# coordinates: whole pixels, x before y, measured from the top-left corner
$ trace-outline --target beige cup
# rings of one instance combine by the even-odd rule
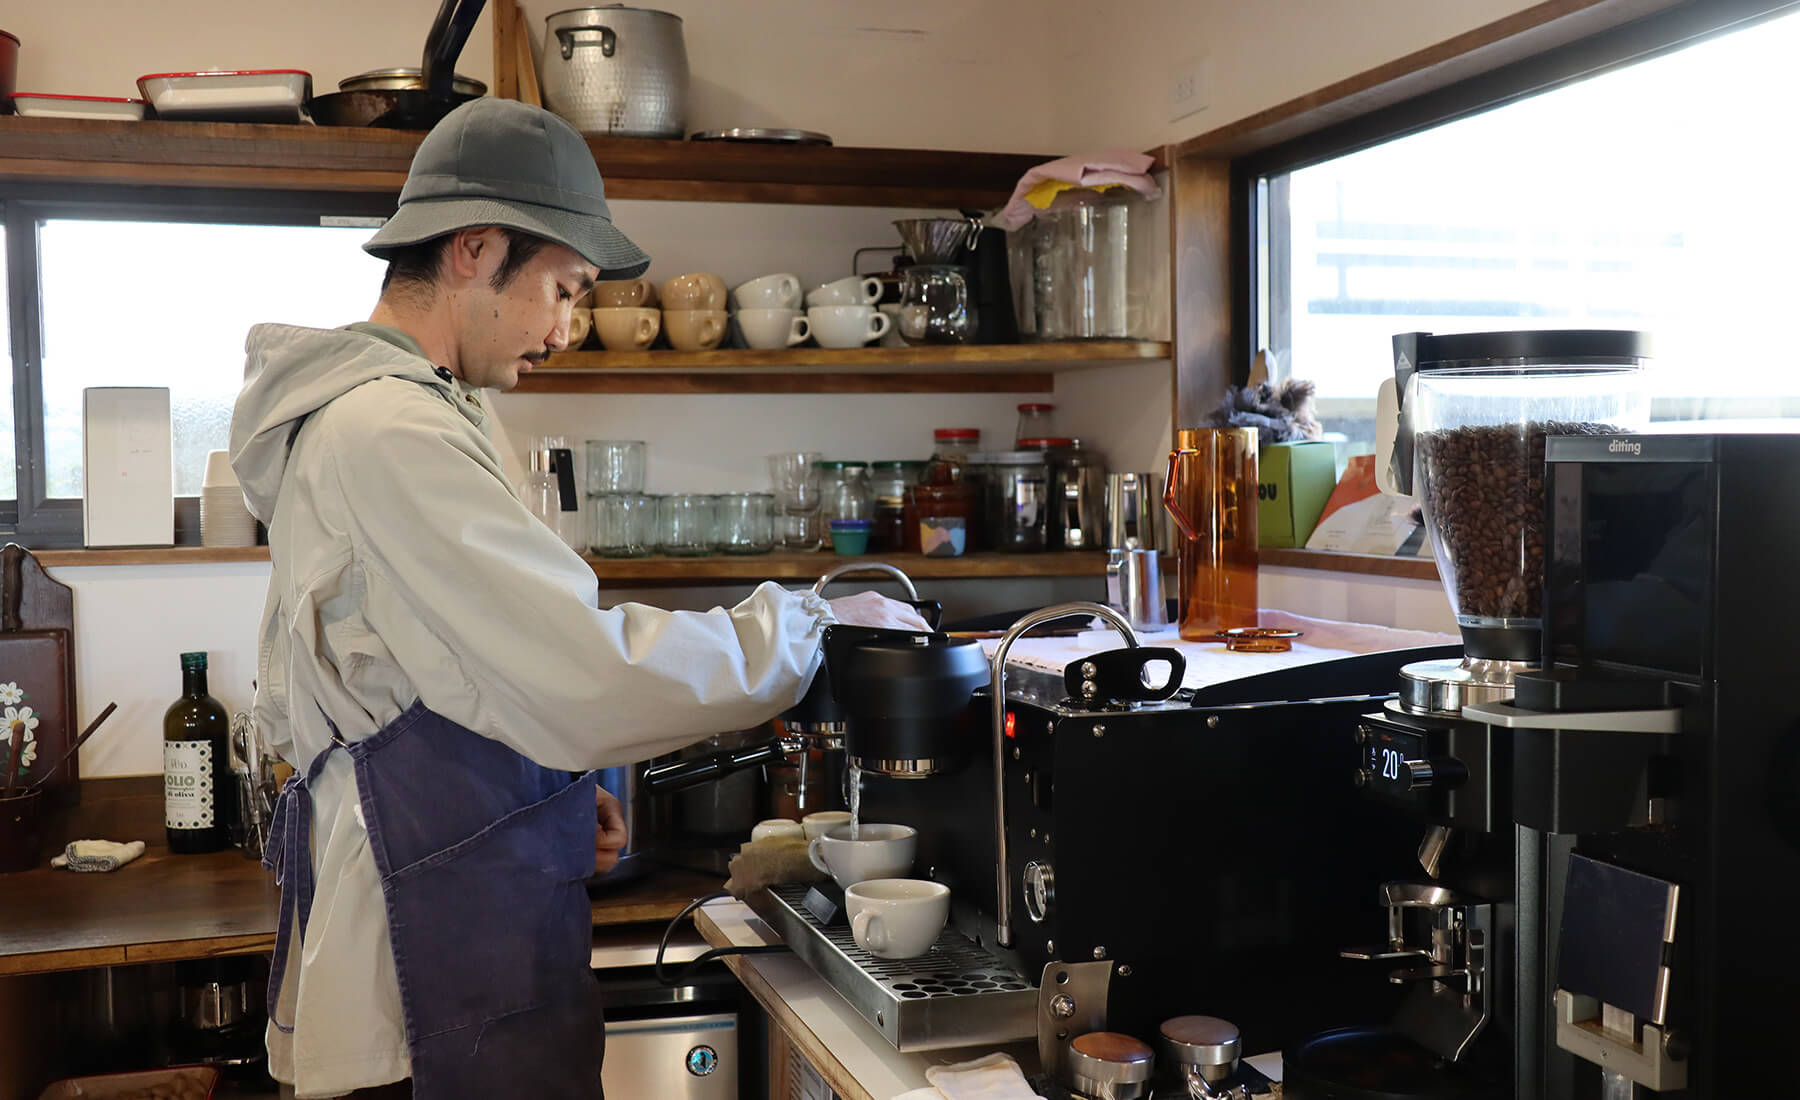
[[[662,314],[659,310],[648,308],[597,308],[591,311],[592,326],[606,350],[619,351],[643,350],[650,347],[661,329]]]
[[[663,328],[672,347],[679,350],[703,350],[716,348],[725,336],[729,315],[724,309],[709,310],[663,310]]]
[[[597,282],[588,296],[593,308],[620,308],[653,307],[658,305],[656,286],[645,277],[631,280]]]
[[[751,833],[752,843],[772,837],[786,837],[798,840],[804,837],[802,826],[797,822],[790,819],[765,819],[754,826]]]
[[[572,309],[566,346],[567,350],[578,350],[586,340],[589,334],[591,326],[591,310],[577,307]]]
[[[914,958],[925,954],[932,948],[947,922],[949,907],[949,889],[941,883],[921,879],[881,878],[861,881],[845,889],[845,909],[850,921],[853,941],[860,947],[880,957],[894,959]]]
[[[741,309],[735,315],[738,326],[747,346],[754,349],[775,349],[795,346],[805,341],[810,335],[810,325],[804,313],[794,309]]]
[[[728,289],[723,281],[716,275],[705,273],[692,273],[678,276],[663,283],[661,288],[662,306],[666,311],[715,311],[727,309]]]
[[[809,841],[823,835],[832,828],[850,824],[850,814],[846,811],[820,811],[803,816],[801,822],[805,837]]]
[[[917,831],[909,826],[893,824],[863,824],[856,839],[850,839],[850,825],[839,825],[810,841],[808,851],[809,859],[818,870],[831,876],[840,887],[847,888],[863,880],[901,878],[910,873],[916,853]]]
[[[807,314],[813,337],[821,347],[842,349],[860,347],[872,340],[879,339],[889,331],[892,323],[887,315],[879,312],[872,305],[851,306],[815,306],[808,309]]]

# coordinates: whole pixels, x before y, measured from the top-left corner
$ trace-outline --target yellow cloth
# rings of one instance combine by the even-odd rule
[[[1025,200],[1038,210],[1047,209],[1059,194],[1065,191],[1078,189],[1102,192],[1114,189],[1124,185],[1118,184],[1101,184],[1084,187],[1064,180],[1048,179],[1039,182],[1030,188],[1024,195]]]

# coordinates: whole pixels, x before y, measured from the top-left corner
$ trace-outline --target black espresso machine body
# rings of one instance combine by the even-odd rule
[[[1599,1061],[1623,1068],[1640,1096],[1703,1097],[1761,1094],[1790,1078],[1800,959],[1782,943],[1800,903],[1800,691],[1796,689],[1791,633],[1800,616],[1800,435],[1644,435],[1550,439],[1546,453],[1547,549],[1544,670],[1519,677],[1513,707],[1470,708],[1508,726],[1514,747],[1514,812],[1520,826],[1573,839],[1573,853],[1551,882],[1539,992],[1554,1046],[1574,1054],[1533,1093],[1551,1097],[1621,1095],[1621,1081],[1603,1082]]]
[[[1012,949],[999,947],[991,732],[985,719],[963,767],[921,782],[869,776],[862,781],[861,819],[909,823],[920,830],[915,872],[951,886],[953,925],[1035,979],[1049,962],[1112,961],[1107,1028],[1153,1040],[1161,1021],[1187,1014],[1221,1015],[1241,1027],[1245,1050],[1272,1050],[1299,1033],[1346,1018],[1377,1020],[1393,1009],[1393,997],[1369,991],[1363,971],[1338,957],[1346,927],[1363,918],[1380,882],[1402,875],[1417,831],[1410,822],[1359,796],[1347,778],[1355,769],[1357,717],[1386,698],[1402,664],[1461,652],[1451,646],[1354,657],[1232,681],[1167,702],[1108,705],[1075,701],[1063,678],[1019,668],[1009,670],[1003,751]],[[986,717],[992,698],[983,691],[972,704]]]

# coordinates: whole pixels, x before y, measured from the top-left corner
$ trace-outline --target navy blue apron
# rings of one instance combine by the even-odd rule
[[[591,907],[585,884],[595,865],[595,778],[546,768],[427,709],[421,700],[365,741],[346,742],[332,724],[333,742],[283,788],[263,860],[281,884],[281,919],[269,982],[269,1019],[286,1032],[275,1011],[295,925],[303,944],[313,895],[310,790],[326,759],[341,747],[353,760],[363,816],[381,880],[400,993],[415,1096],[419,1100],[486,1100],[506,1096],[577,1100],[600,1098],[603,1022],[597,984],[591,975]]]

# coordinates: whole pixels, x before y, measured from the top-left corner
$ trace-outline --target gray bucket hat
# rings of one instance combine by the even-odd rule
[[[394,250],[467,228],[492,225],[513,228],[564,245],[601,269],[600,279],[634,278],[648,270],[650,258],[612,224],[601,176],[587,143],[571,125],[551,112],[510,99],[479,97],[451,111],[426,135],[414,157],[394,216],[362,247],[383,260]]]

